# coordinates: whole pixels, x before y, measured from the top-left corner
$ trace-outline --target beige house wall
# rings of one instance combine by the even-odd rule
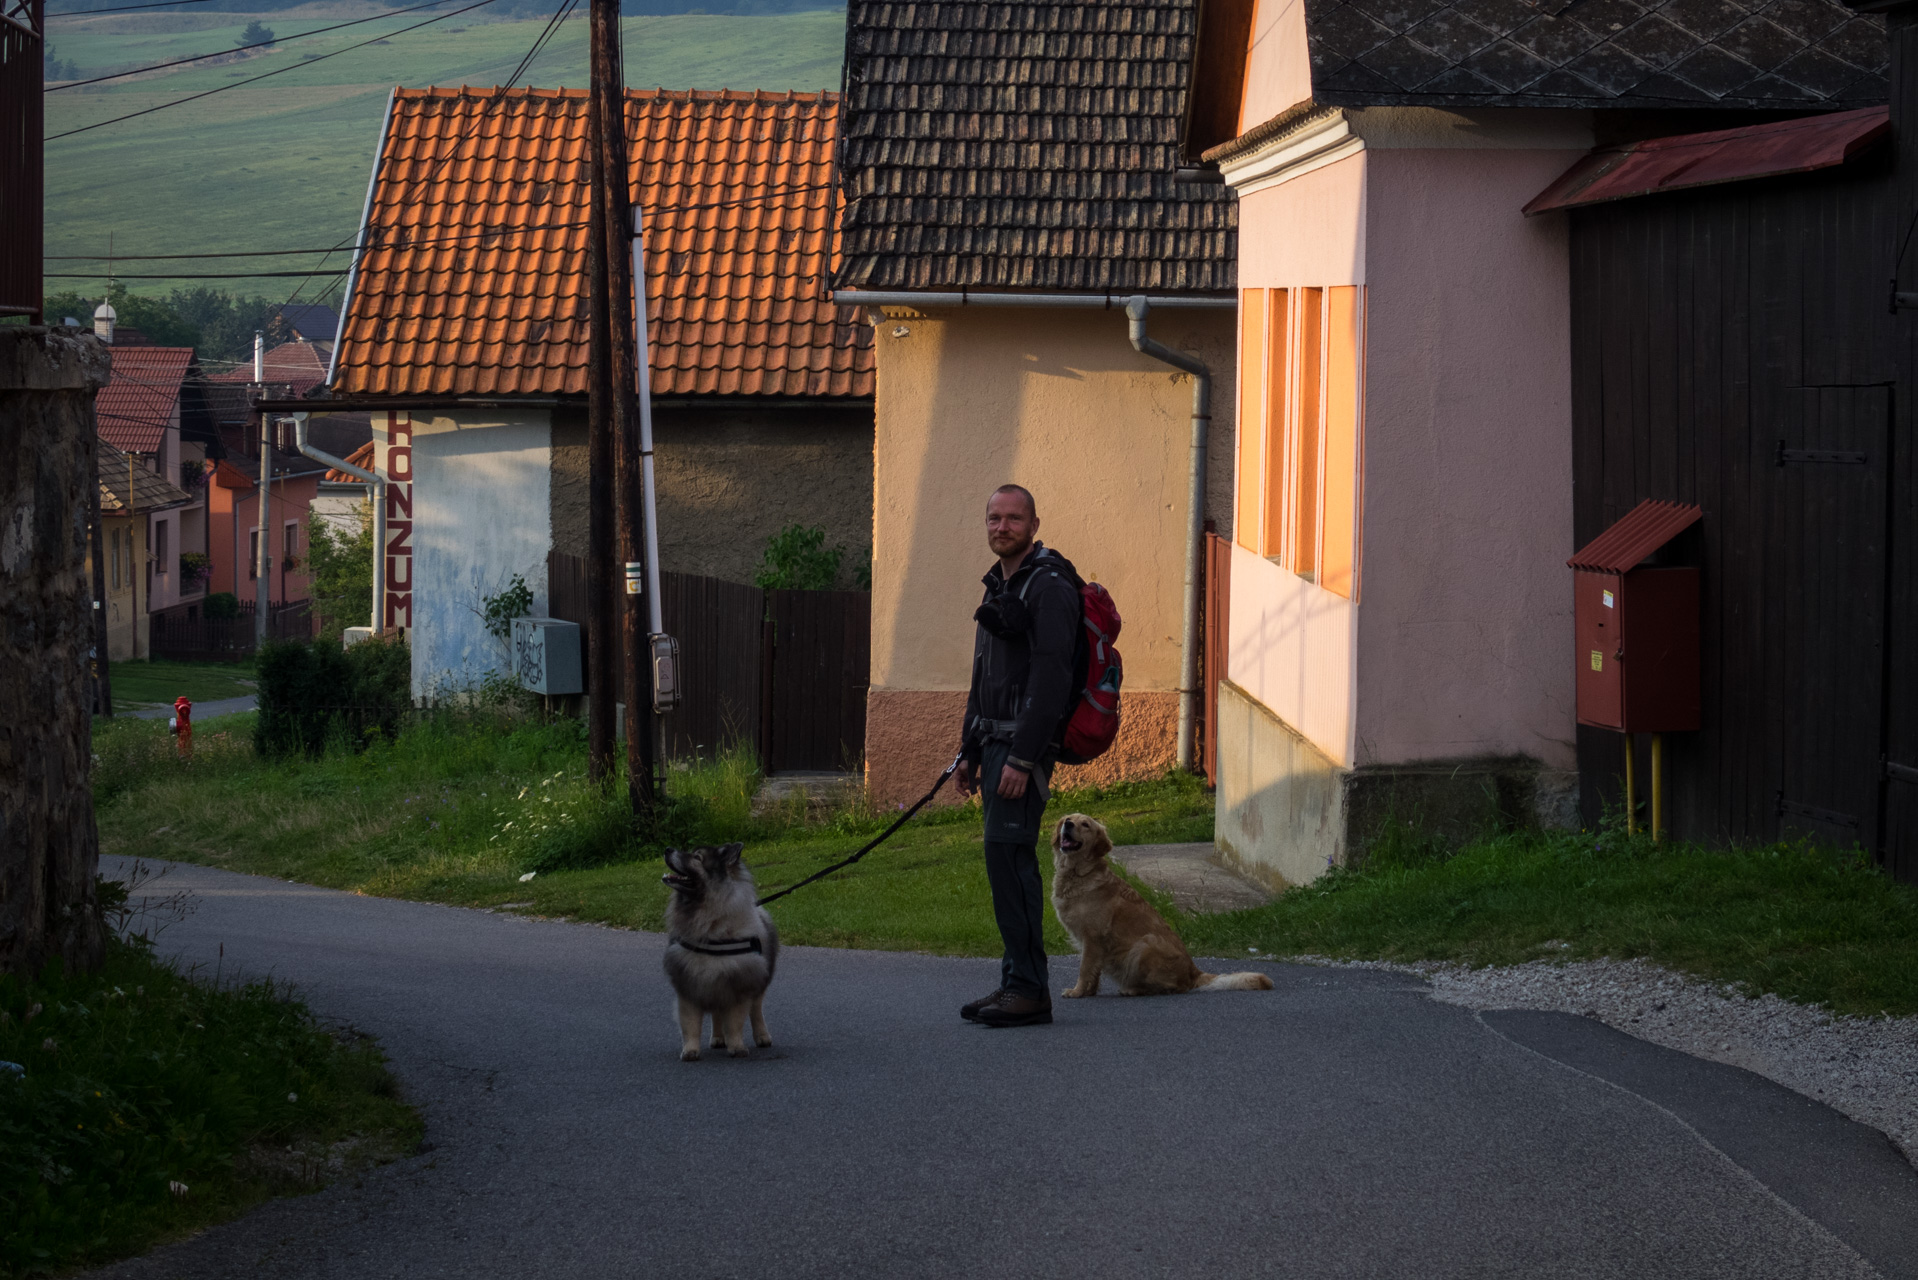
[[[103,513],[101,520],[101,546],[107,550],[107,565],[103,567],[108,640],[109,661],[126,661],[150,656],[150,620],[145,579],[148,519]],[[115,585],[112,569],[112,544],[116,535],[122,540],[120,585]],[[92,543],[90,538],[86,566],[89,585],[92,581]],[[136,580],[138,587],[137,611],[135,592]]]
[[[827,546],[844,548],[839,585],[850,589],[870,550],[872,532],[873,410],[868,403],[823,407],[734,403],[709,406],[669,404],[655,406],[654,425],[661,568],[670,571],[752,583],[767,540],[789,524],[824,528]],[[586,425],[583,412],[560,409],[554,415],[552,503],[555,550],[583,556],[587,550],[588,516]]]
[[[1124,619],[1125,727],[1112,753],[1084,771],[1061,770],[1061,783],[1155,773],[1172,761],[1181,648],[1192,385],[1188,377],[1133,351],[1122,311],[977,308],[887,318],[878,329],[878,398],[875,431],[873,657],[867,745],[868,781],[880,800],[917,798],[958,746],[982,574],[991,566],[982,521],[987,496],[1001,482],[1023,483],[1038,499],[1042,539],[1113,593]],[[1152,313],[1151,335],[1206,362],[1215,376],[1207,516],[1230,533],[1235,323],[1231,311],[1165,310]]]

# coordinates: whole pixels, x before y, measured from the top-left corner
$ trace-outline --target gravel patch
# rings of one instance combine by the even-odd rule
[[[1918,1017],[1840,1017],[1769,994],[1751,998],[1733,988],[1680,974],[1641,960],[1539,961],[1504,968],[1474,968],[1438,963],[1341,962],[1299,956],[1312,962],[1413,972],[1429,980],[1434,999],[1476,1010],[1521,1009],[1567,1012],[1589,1017],[1649,1042],[1748,1070],[1825,1103],[1846,1116],[1887,1133],[1913,1165],[1918,1167]]]

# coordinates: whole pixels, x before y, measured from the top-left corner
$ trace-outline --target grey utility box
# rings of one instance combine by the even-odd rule
[[[549,617],[521,617],[512,620],[512,668],[514,677],[527,689],[545,695],[575,694],[583,691],[580,627],[575,623]]]

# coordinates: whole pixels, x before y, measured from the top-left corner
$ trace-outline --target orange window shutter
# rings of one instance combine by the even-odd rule
[[[1270,290],[1265,357],[1267,394],[1263,419],[1254,426],[1262,433],[1264,470],[1260,482],[1263,497],[1260,552],[1268,558],[1282,555],[1287,417],[1291,381],[1289,360],[1292,290],[1274,289]]]
[[[1297,411],[1291,455],[1292,475],[1289,487],[1292,495],[1290,568],[1309,581],[1316,581],[1319,568],[1320,459],[1322,437],[1325,288],[1299,290],[1297,323],[1298,333]]]
[[[1359,286],[1329,289],[1327,335],[1324,464],[1324,507],[1320,586],[1349,599],[1356,599],[1358,564],[1358,524],[1361,471],[1364,340],[1363,294]]]
[[[1234,531],[1237,542],[1256,554],[1260,553],[1261,499],[1264,484],[1263,433],[1256,428],[1262,419],[1265,390],[1266,289],[1242,289],[1237,422],[1239,426]]]

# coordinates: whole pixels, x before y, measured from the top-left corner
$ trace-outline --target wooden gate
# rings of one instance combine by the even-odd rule
[[[665,572],[661,574],[662,619],[668,633],[679,639],[682,701],[663,721],[666,754],[679,759],[707,757],[742,743],[753,748],[768,771],[838,771],[855,767],[863,752],[870,645],[870,596],[863,592],[771,591],[710,577]],[[588,579],[582,558],[554,552],[548,558],[548,607],[551,615],[585,626]]]
[[[863,591],[768,591],[772,651],[769,669],[769,738],[764,757],[770,772],[856,770],[863,754],[870,661],[870,595]]]

